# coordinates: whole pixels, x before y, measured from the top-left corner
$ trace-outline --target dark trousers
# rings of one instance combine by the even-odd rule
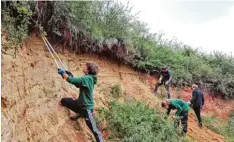
[[[181,119],[179,119],[175,120],[174,125],[176,129],[179,125],[181,120],[181,123],[183,128],[183,132],[186,133],[187,133],[187,127],[188,115],[188,111],[184,111],[186,112],[182,112],[180,115]]]
[[[154,92],[157,92],[159,86],[163,85],[163,83],[164,85],[167,80],[162,80],[161,83],[157,82],[155,86]],[[166,87],[165,88],[167,92],[167,98],[170,99],[170,93],[169,88],[169,84],[164,86]]]
[[[197,107],[193,107],[193,109],[197,117],[199,125],[202,125],[202,121],[200,113],[201,111],[201,107],[199,106]]]
[[[94,135],[95,138],[97,142],[102,142],[104,141],[101,133],[97,127],[93,114],[93,109],[82,109],[78,104],[78,100],[74,100],[73,98],[62,98],[61,100],[61,104],[71,110],[75,112],[80,114],[81,115],[85,118],[85,121],[87,125]]]

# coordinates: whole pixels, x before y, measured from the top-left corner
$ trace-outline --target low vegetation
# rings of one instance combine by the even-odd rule
[[[120,104],[116,102],[111,102],[109,109],[99,109],[99,118],[102,122],[106,122],[108,123],[107,129],[111,130],[111,136],[108,138],[113,141],[120,141],[118,140],[129,142],[140,141],[144,142],[153,141],[165,141],[172,142],[183,141],[187,141],[186,138],[179,136],[180,132],[176,129],[175,129],[172,121],[163,119],[161,114],[157,112],[153,109],[151,109],[145,104],[135,101],[130,102],[132,103],[124,104]]]
[[[130,64],[134,68],[141,71],[151,73],[156,75],[162,65],[166,65],[171,69],[173,77],[173,83],[178,87],[182,87],[194,83],[198,83],[203,90],[209,91],[215,94],[221,94],[226,98],[234,98],[234,60],[232,56],[219,52],[215,52],[212,54],[207,54],[186,44],[180,42],[175,39],[165,39],[162,33],[150,33],[146,23],[138,20],[137,15],[132,12],[132,7],[123,4],[117,1],[1,1],[2,5],[2,27],[6,29],[10,38],[14,39],[15,43],[14,48],[17,48],[19,43],[27,37],[28,33],[37,32],[39,28],[46,32],[48,37],[53,45],[61,44],[70,50],[75,53],[81,53],[86,52],[98,54],[109,57],[126,64]]]
[[[234,140],[234,135],[233,137],[234,131],[234,116],[233,114],[229,116],[228,120],[224,122],[224,121],[214,116],[205,116],[203,117],[203,121],[204,125],[215,132],[224,136],[225,136],[227,141],[229,142],[233,142]]]

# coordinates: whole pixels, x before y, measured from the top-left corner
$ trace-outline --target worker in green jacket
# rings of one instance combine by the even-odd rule
[[[174,125],[176,128],[180,125],[179,124],[180,119],[182,124],[183,130],[183,131],[186,135],[187,131],[187,127],[188,115],[189,105],[184,101],[180,99],[169,99],[161,103],[161,105],[162,107],[167,109],[167,115],[169,115],[171,110],[172,109],[177,109],[177,111],[173,117],[173,119],[175,119]]]
[[[101,133],[97,127],[96,124],[93,114],[94,104],[93,96],[94,86],[95,85],[97,81],[97,77],[96,76],[98,72],[98,67],[96,64],[92,63],[87,63],[83,70],[83,71],[85,75],[81,77],[77,78],[73,77],[72,73],[65,71],[61,69],[58,69],[58,74],[59,74],[68,82],[74,85],[79,88],[80,88],[79,92],[79,96],[78,99],[68,98],[62,98],[60,102],[62,106],[64,106],[73,111],[77,113],[77,115],[72,117],[71,116],[71,120],[76,120],[80,117],[84,117],[87,125],[90,129],[94,135],[95,138],[97,142],[103,142],[103,138]]]

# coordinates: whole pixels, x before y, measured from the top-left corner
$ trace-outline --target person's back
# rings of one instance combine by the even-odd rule
[[[188,111],[189,109],[189,105],[184,101],[180,99],[175,99],[170,101],[170,105],[176,109],[179,109],[176,107],[180,106],[181,107],[181,111]]]
[[[203,93],[199,90],[197,85],[195,84],[193,84],[192,87],[193,91],[192,94],[192,98],[190,102],[191,103],[191,107],[192,107],[198,119],[198,124],[202,129],[202,120],[200,112],[201,114],[201,110],[204,104],[204,97]]]
[[[193,94],[194,94],[196,98],[195,98],[193,102],[191,102],[194,108],[195,107],[199,107],[203,105],[203,98],[204,100],[203,93],[198,89],[194,89],[192,93]]]
[[[94,89],[94,85],[95,85],[97,81],[97,77],[94,75],[87,74],[79,78],[68,78],[67,80],[68,82],[73,84],[80,88],[78,100],[78,105],[83,109],[94,109],[93,93]]]

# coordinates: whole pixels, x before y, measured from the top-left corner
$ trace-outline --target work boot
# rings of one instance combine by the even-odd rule
[[[76,114],[76,115],[70,117],[70,120],[76,121],[77,120],[82,116],[80,114]]]

